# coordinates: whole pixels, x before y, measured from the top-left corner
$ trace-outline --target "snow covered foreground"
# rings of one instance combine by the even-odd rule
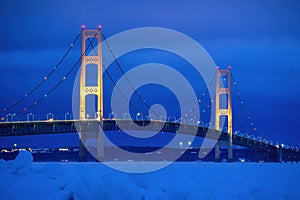
[[[300,192],[299,188],[300,178],[300,164],[255,163],[209,163],[195,162],[175,163],[164,169],[154,172],[142,174],[132,174],[120,172],[109,168],[101,163],[32,163],[32,157],[30,153],[23,150],[14,161],[8,161],[0,160],[0,199],[115,199],[300,199]],[[154,163],[136,163],[122,163],[130,166],[137,167],[142,164],[143,165],[156,164]]]

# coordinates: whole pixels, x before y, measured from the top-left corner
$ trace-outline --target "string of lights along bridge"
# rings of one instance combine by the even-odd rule
[[[105,157],[103,136],[99,130],[99,126],[105,131],[115,131],[125,127],[129,129],[139,127],[153,132],[158,125],[162,127],[160,132],[167,132],[178,134],[196,135],[198,137],[209,137],[217,142],[214,148],[216,161],[220,161],[220,146],[226,146],[228,151],[227,160],[233,162],[233,145],[241,146],[252,149],[259,155],[263,155],[265,161],[300,161],[300,153],[297,148],[265,139],[259,134],[250,116],[232,73],[231,66],[224,70],[217,66],[215,75],[211,79],[210,84],[198,92],[198,100],[181,116],[166,116],[154,110],[152,114],[146,114],[145,109],[149,110],[151,105],[135,87],[127,76],[124,69],[107,40],[101,26],[96,30],[87,30],[84,25],[65,52],[48,74],[43,77],[39,83],[19,99],[10,101],[14,103],[1,108],[0,137],[17,136],[79,132],[81,141],[79,151],[79,160],[86,161],[86,154],[85,143],[88,138],[89,133],[96,133],[97,142],[97,158],[103,161]],[[132,113],[121,113],[113,112],[104,106],[106,98],[103,92],[108,84],[118,91],[129,104]],[[78,119],[74,118],[71,107],[72,97],[72,90],[78,69],[80,77],[79,92]],[[114,75],[116,71],[123,76],[139,103],[132,103],[117,84],[117,79]],[[102,53],[104,46],[113,59],[115,68],[102,65]],[[88,65],[95,65],[96,84],[90,84],[87,68]],[[87,100],[90,95],[95,96],[95,112],[89,113]],[[209,92],[215,83],[215,93],[211,99]],[[196,111],[200,111],[201,115],[199,119],[193,115]],[[207,120],[211,114],[215,117],[214,122]],[[107,83],[103,84],[104,78],[108,79]],[[219,124],[226,124],[222,129]],[[226,101],[222,103],[223,95]],[[137,126],[131,126],[134,122]]]

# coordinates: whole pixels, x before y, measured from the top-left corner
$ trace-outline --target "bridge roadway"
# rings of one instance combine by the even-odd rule
[[[11,136],[20,136],[44,134],[58,134],[75,132],[98,133],[100,121],[94,120],[54,120],[52,121],[26,121],[4,122],[0,122],[0,137]],[[136,121],[116,119],[104,119],[102,126],[104,131],[131,130],[156,131],[160,129],[161,132],[166,132],[180,134],[195,135],[199,137],[205,137],[216,140],[218,138],[219,141],[224,142],[228,141],[230,135],[226,132],[223,132],[208,128],[194,125],[184,124],[176,122],[152,121]],[[270,157],[275,157],[275,161],[300,161],[300,151],[297,149],[292,149],[284,148],[280,146],[272,144],[269,144],[263,141],[258,141],[254,139],[233,134],[232,139],[234,145],[240,146],[253,149],[259,154],[263,154],[266,161],[270,161]]]

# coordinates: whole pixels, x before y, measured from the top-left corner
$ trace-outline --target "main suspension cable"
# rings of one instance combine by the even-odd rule
[[[2,114],[13,108],[17,105],[21,103],[30,96],[44,84],[49,78],[60,65],[64,60],[67,56],[77,41],[80,35],[81,35],[81,31],[76,37],[62,57],[49,73],[44,77],[42,81],[38,83],[35,87],[26,94],[24,96],[14,103],[10,105],[5,108],[3,108],[0,112],[0,114]]]
[[[74,70],[81,60],[83,55],[88,51],[86,50],[90,47],[90,43],[85,50],[81,55],[80,57],[71,68],[62,78],[56,85],[43,96],[41,97],[33,103],[27,107],[23,109],[23,110],[16,113],[15,113],[16,115],[28,110],[33,107],[40,103],[42,101],[46,98],[62,84],[71,73]],[[96,32],[94,36],[92,39],[92,41],[94,40],[97,34]]]

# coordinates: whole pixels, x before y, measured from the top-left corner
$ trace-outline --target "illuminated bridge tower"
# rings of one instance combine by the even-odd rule
[[[86,112],[86,97],[89,95],[97,95],[97,110],[95,116],[100,122],[103,118],[103,96],[102,73],[102,57],[101,34],[101,26],[98,27],[98,30],[86,30],[84,26],[82,26],[82,54],[80,76],[80,120],[83,120],[89,118]],[[97,65],[97,85],[89,86],[86,85],[87,76],[86,69],[89,64],[93,64]],[[87,47],[93,48],[93,55],[86,55],[87,51]],[[97,40],[97,45],[95,48],[91,45],[93,40]],[[85,43],[88,42],[88,45]]]
[[[224,116],[226,118],[227,116],[227,128],[229,136],[228,141],[228,161],[233,161],[232,139],[232,112],[231,91],[231,67],[229,66],[227,70],[222,70],[217,67],[216,80],[216,102],[215,100],[216,105],[215,122],[216,130],[223,131],[221,130],[220,129],[220,118]],[[220,161],[220,141],[217,141],[215,148],[215,157],[216,161]],[[226,96],[226,97],[220,99],[221,94]],[[222,102],[223,99],[227,100],[225,101],[227,102]]]
[[[102,71],[102,57],[101,34],[101,26],[99,26],[97,30],[86,30],[84,25],[82,27],[82,43],[81,58],[80,81],[80,102],[79,119],[82,120],[91,119],[95,119],[99,121],[100,125],[102,124],[103,116],[103,94]],[[85,142],[88,137],[96,137],[98,145],[97,146],[97,159],[101,161],[104,157],[104,149],[103,134],[100,128],[99,129],[98,133],[90,133],[84,131],[80,132],[80,138],[79,157],[79,161],[86,161],[86,151]],[[87,72],[89,65],[97,65],[97,77],[95,83],[92,85],[86,84],[90,77],[91,78]],[[89,95],[94,95],[95,102],[91,103],[86,101]],[[87,108],[92,108],[95,113],[92,117],[86,112],[90,109]],[[92,41],[97,41],[97,44],[94,46],[95,43]],[[88,52],[89,49],[92,49],[92,51]]]

